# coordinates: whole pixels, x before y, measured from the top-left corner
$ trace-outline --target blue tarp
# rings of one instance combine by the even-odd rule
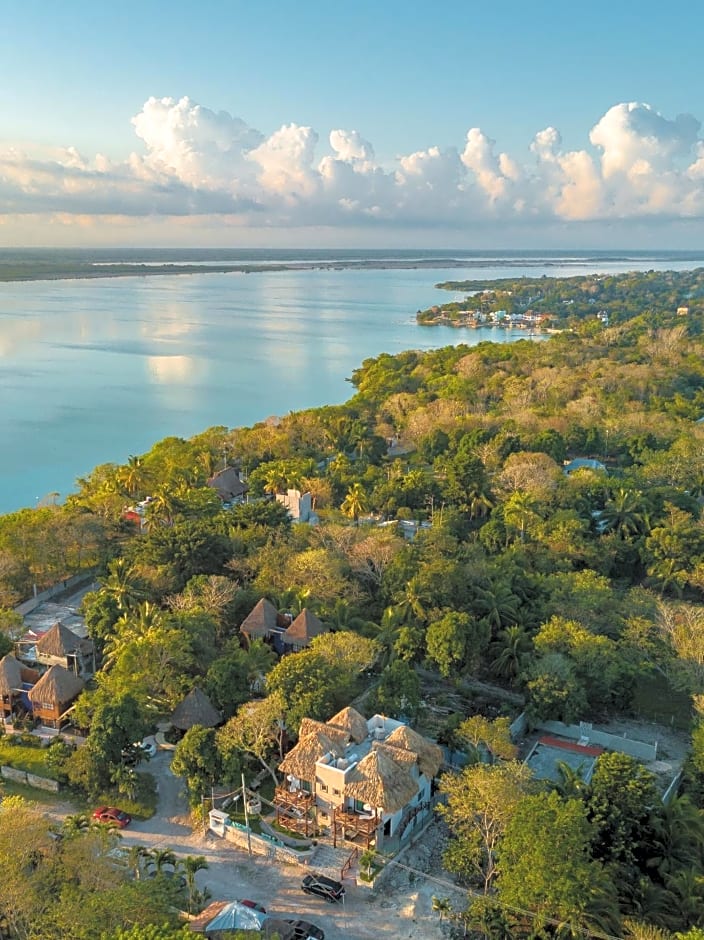
[[[220,930],[231,930],[235,929],[248,930],[260,930],[266,915],[242,904],[237,901],[233,901],[224,908],[205,928],[206,934]]]

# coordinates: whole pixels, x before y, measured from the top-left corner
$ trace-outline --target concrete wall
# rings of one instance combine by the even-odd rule
[[[61,594],[67,590],[76,589],[87,583],[93,579],[93,573],[82,573],[58,583],[42,592],[38,593],[35,597],[25,601],[14,608],[15,612],[23,616],[32,611],[42,603],[55,597]]]
[[[252,832],[248,833],[245,827],[232,823],[221,826],[217,824],[210,826],[210,831],[241,849],[248,851],[250,847],[253,854],[270,858],[274,858],[279,861],[292,862],[297,864],[306,865],[314,855],[316,846],[312,846],[306,850],[297,850],[283,845],[272,839]]]
[[[556,721],[545,721],[534,725],[538,729],[572,740],[579,741],[584,737],[588,738],[588,744],[601,746],[609,750],[625,753],[645,763],[657,760],[657,743],[653,745],[631,739],[625,736],[616,735],[590,728],[586,729],[584,725],[569,725]]]

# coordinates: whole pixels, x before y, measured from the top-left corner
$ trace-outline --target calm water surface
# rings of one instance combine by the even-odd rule
[[[74,480],[104,461],[124,462],[130,454],[141,454],[166,435],[188,437],[214,425],[239,426],[297,409],[345,401],[354,391],[346,379],[366,357],[461,342],[510,341],[526,334],[503,331],[464,331],[417,326],[415,310],[454,298],[432,285],[450,279],[573,274],[595,271],[697,267],[697,263],[574,263],[542,268],[518,260],[508,265],[450,269],[293,271],[249,274],[208,274],[0,284],[0,513],[35,504],[53,490],[65,495],[73,489]]]

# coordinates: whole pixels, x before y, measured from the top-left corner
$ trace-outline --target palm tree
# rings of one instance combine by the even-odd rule
[[[83,834],[96,827],[96,823],[86,814],[81,813],[66,816],[61,827],[61,835],[69,839]]]
[[[439,914],[441,924],[445,916],[449,916],[452,911],[452,907],[449,898],[445,897],[441,898],[433,895],[432,900],[432,910]]]
[[[671,934],[657,927],[650,924],[638,922],[629,919],[624,922],[624,927],[626,931],[625,940],[671,940]]]
[[[157,874],[161,873],[167,865],[174,869],[176,868],[177,860],[175,853],[169,848],[162,849],[156,848],[152,848],[147,851],[147,856],[154,867]]]
[[[118,472],[118,481],[130,497],[135,497],[143,494],[149,480],[149,474],[141,457],[130,455],[126,465],[121,468]]]
[[[150,850],[140,844],[136,844],[129,847],[127,855],[128,863],[133,873],[136,880],[141,880],[143,869],[142,867],[144,860],[150,857]]]
[[[528,492],[516,490],[504,504],[504,520],[510,526],[519,530],[521,541],[524,541],[528,524],[536,519],[538,503],[536,499]]]
[[[496,675],[509,681],[512,685],[516,682],[531,647],[531,641],[529,636],[520,625],[512,625],[498,632],[497,639],[492,645],[491,651],[495,654],[490,666],[492,672]]]
[[[198,871],[208,869],[209,865],[204,856],[187,856],[179,862],[185,875],[188,892],[188,899],[189,913],[193,913],[193,908],[197,899],[202,897],[196,886],[195,877]]]
[[[509,585],[504,582],[500,581],[495,584],[491,584],[486,588],[476,586],[476,595],[475,606],[492,628],[492,630],[499,630],[504,627],[517,622],[520,603],[520,599],[513,593]]]
[[[588,785],[582,777],[582,765],[576,768],[563,761],[558,761],[556,764],[559,778],[555,785],[556,789],[563,798],[568,799],[584,798],[585,794],[589,789]]]
[[[600,521],[604,531],[614,531],[620,539],[624,540],[644,534],[649,528],[649,520],[647,504],[644,495],[641,491],[619,488],[614,493],[603,509],[600,517]]]
[[[367,506],[366,499],[366,494],[361,484],[357,481],[349,489],[341,506],[341,511],[348,517],[354,520],[355,525],[358,525],[359,517],[365,511]]]
[[[120,610],[127,611],[138,601],[144,597],[144,590],[140,587],[134,568],[125,558],[121,557],[114,560],[108,564],[109,575],[102,583],[102,590],[115,600]]]
[[[154,497],[149,503],[147,507],[146,514],[147,528],[150,530],[161,525],[169,526],[173,524],[174,516],[178,507],[178,503],[173,494],[172,490],[162,487],[156,493]]]

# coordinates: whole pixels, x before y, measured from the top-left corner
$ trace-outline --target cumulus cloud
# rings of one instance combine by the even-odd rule
[[[211,110],[187,98],[149,98],[132,122],[138,145],[126,161],[115,162],[102,153],[88,159],[72,147],[41,157],[10,149],[0,155],[0,215],[53,213],[62,219],[99,217],[226,218],[239,225],[372,225],[469,227],[487,221],[610,221],[643,218],[704,218],[704,148],[699,120],[690,115],[664,116],[647,104],[632,102],[613,105],[590,129],[582,149],[566,149],[556,126],[539,130],[530,144],[530,159],[522,161],[504,151],[479,127],[470,127],[460,148],[439,145],[402,155],[385,167],[377,161],[373,145],[358,130],[335,128],[322,141],[315,129],[291,122],[266,135],[237,116]]]

